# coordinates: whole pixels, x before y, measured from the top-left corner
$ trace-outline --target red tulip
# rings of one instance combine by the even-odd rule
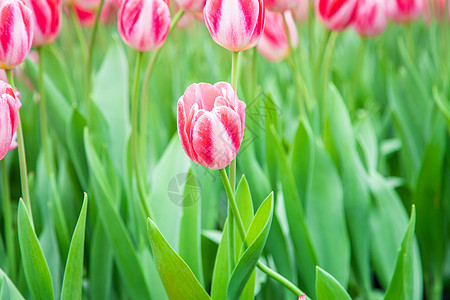
[[[270,61],[280,61],[289,56],[290,52],[289,42],[287,36],[284,23],[283,16],[282,14],[268,11],[266,13],[266,25],[261,39],[257,46],[257,49],[263,57]],[[290,11],[286,11],[285,16],[291,41],[293,47],[296,48],[298,44],[298,33],[292,15]]]
[[[297,4],[298,0],[266,0],[265,3],[267,9],[271,11],[278,12],[283,12],[292,8]]]
[[[144,52],[154,50],[162,46],[167,36],[171,20],[168,3],[162,0],[123,0],[121,3],[118,14],[118,28],[120,36],[125,43],[136,50]]]
[[[358,0],[316,0],[316,9],[319,20],[331,31],[342,31],[346,29],[353,21],[356,15],[357,11]]]
[[[263,32],[265,19],[265,5],[263,0],[207,0],[203,13],[206,25],[214,41],[221,46],[231,51],[242,51],[256,46]]]
[[[241,144],[245,127],[245,103],[239,100],[235,91],[229,83],[224,82],[220,82],[213,85],[206,83],[193,84],[188,87],[183,95],[178,101],[177,117],[178,133],[184,150],[189,157],[196,163],[214,170],[221,169],[227,166],[235,157]]]
[[[50,43],[54,41],[59,34],[61,26],[61,0],[25,0],[26,5],[33,10],[34,16],[34,31],[33,46],[42,46]]]
[[[387,0],[387,11],[389,16],[394,22],[399,23],[407,23],[415,20],[420,17],[424,10],[426,0]]]
[[[203,11],[204,5],[205,7],[206,0],[177,0],[178,5],[184,10],[191,12],[195,12],[195,13]]]
[[[380,34],[384,31],[387,26],[387,18],[385,6],[384,2],[381,0],[359,0],[357,16],[353,24],[355,31],[360,35],[366,37],[372,37]]]
[[[33,36],[33,19],[32,11],[20,0],[1,0],[0,5],[0,69],[11,69],[23,62],[29,53],[32,44]]]
[[[0,81],[0,160],[3,159],[7,152],[11,150],[15,146],[13,137],[17,129],[18,123],[18,111],[21,106],[21,103],[18,96],[14,93],[12,87],[4,81]]]

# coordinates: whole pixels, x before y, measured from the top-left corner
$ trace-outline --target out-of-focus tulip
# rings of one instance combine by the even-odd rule
[[[83,8],[87,10],[96,10],[99,6],[101,2],[101,0],[76,0],[76,5]],[[106,3],[106,0],[105,1]]]
[[[357,16],[353,24],[355,31],[360,35],[364,37],[371,37],[376,36],[382,33],[385,29],[387,25],[387,18],[385,6],[383,0],[359,0]]]
[[[295,22],[299,24],[305,23],[308,19],[309,15],[309,8],[310,0],[297,0],[295,6],[291,9]]]
[[[424,12],[425,16],[424,16],[428,24],[431,20],[431,18],[437,19],[439,21],[444,21],[446,17],[445,10],[446,12],[446,0],[430,0],[428,5],[427,1],[425,4]],[[449,4],[447,13],[450,20],[450,4]]]
[[[269,11],[266,11],[266,25],[262,36],[257,46],[257,49],[263,57],[270,61],[280,61],[289,56],[290,52],[289,43],[286,32],[282,13],[277,13]],[[290,11],[286,11],[285,16],[291,41],[293,48],[296,48],[298,44],[298,33],[292,15]]]
[[[25,0],[26,5],[33,10],[34,16],[34,36],[33,40],[32,45],[37,47],[45,45],[50,43],[54,41],[60,32],[61,24],[61,15],[62,11],[61,6],[61,0]]]
[[[316,0],[316,11],[319,19],[329,30],[334,31],[342,31],[346,29],[353,21],[355,17],[357,12],[358,0]]]
[[[1,0],[0,5],[0,68],[5,69],[11,69],[23,62],[29,53],[32,44],[34,28],[32,17],[33,19],[32,11],[20,0]]]
[[[118,18],[118,28],[120,36],[125,43],[136,50],[144,52],[154,50],[162,46],[167,36],[171,20],[168,3],[162,0],[123,0],[119,9]]]
[[[100,16],[100,22],[105,25],[109,25],[115,23],[117,20],[117,16],[120,5],[120,0],[104,0],[104,2]],[[90,27],[94,26],[96,14],[98,7],[91,8],[87,8],[82,5],[84,4],[76,3],[74,6],[76,15],[79,22],[82,27]]]
[[[203,11],[204,5],[205,7],[206,0],[176,0],[180,8],[187,11],[197,13]]]
[[[411,22],[419,18],[423,12],[425,5],[425,0],[386,0],[387,10],[388,15],[394,22],[399,23],[406,23]]]
[[[271,11],[278,12],[284,12],[292,8],[297,4],[298,0],[266,0],[265,3],[267,9]]]
[[[242,51],[256,46],[263,32],[265,19],[265,5],[263,0],[207,0],[203,13],[206,25],[214,41],[221,46],[231,51]]]
[[[0,160],[3,159],[7,152],[12,149],[13,143],[13,137],[17,129],[18,125],[18,111],[21,106],[21,103],[18,96],[14,93],[12,87],[4,81],[0,81]]]
[[[229,83],[224,82],[220,82],[213,85],[206,83],[193,84],[188,87],[184,94],[178,101],[177,117],[178,133],[184,150],[189,157],[196,163],[214,170],[221,169],[227,166],[235,157],[238,151],[242,141],[245,127],[245,103],[239,100],[235,91]]]

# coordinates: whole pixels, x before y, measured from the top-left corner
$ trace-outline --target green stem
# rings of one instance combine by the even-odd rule
[[[361,39],[357,54],[353,71],[353,77],[351,83],[350,90],[351,88],[351,96],[349,99],[350,103],[349,106],[351,110],[355,109],[356,107],[356,98],[355,100],[356,95],[355,90],[356,92],[356,87],[358,83],[358,78],[360,78],[361,70],[362,66],[363,68],[364,57],[366,46],[366,42],[365,38]]]
[[[88,59],[87,58],[87,48],[85,39],[82,32],[81,28],[77,19],[75,10],[74,5],[70,5],[70,12],[73,25],[75,29],[76,34],[79,41],[83,57],[84,60]]]
[[[31,223],[33,224],[33,220],[31,206],[29,190],[28,183],[27,168],[25,148],[23,134],[22,125],[20,116],[20,112],[18,112],[18,119],[17,138],[18,146],[19,166],[20,170],[21,186],[23,198],[24,202],[29,214]],[[10,84],[15,92],[15,88],[14,81],[11,70],[6,70],[6,74],[8,79],[9,84]]]
[[[150,58],[146,69],[142,86],[141,99],[140,121],[141,137],[145,141],[147,133],[147,122],[148,118],[146,116],[148,109],[148,88],[153,68],[156,60],[159,56],[160,51],[163,47],[155,50]],[[183,15],[185,11],[180,9],[174,17],[173,17],[169,28],[168,37],[169,37],[178,22]]]
[[[310,10],[308,18],[308,26],[309,46],[309,58],[311,61],[315,61],[315,58],[314,53],[316,53],[316,47],[315,33],[314,22],[315,18],[313,17],[314,13],[314,4],[310,2],[309,5],[308,9]]]
[[[333,53],[338,34],[334,32],[330,35],[327,45],[324,60],[323,72],[322,77],[322,93],[320,96],[320,107],[319,105],[321,116],[321,120],[322,128],[324,131],[326,124],[326,117],[327,119],[326,112],[327,114],[326,105],[326,94],[328,83],[331,64],[331,61]]]
[[[323,59],[325,50],[329,41],[331,33],[329,30],[326,30],[323,37],[322,38],[319,50],[317,53],[319,55],[315,57],[314,74],[313,78],[315,91],[316,100],[319,101],[318,99],[320,98],[319,91],[319,81],[320,71],[324,60]]]
[[[245,239],[246,235],[246,231],[242,220],[240,216],[236,200],[226,173],[225,169],[221,169],[219,170],[224,187],[228,197],[229,202],[232,212],[235,217],[236,224],[238,225],[238,230],[243,241],[243,246],[246,247],[246,241]],[[259,261],[258,260],[257,267],[264,273],[281,284],[298,297],[300,295],[305,294],[291,282],[280,274],[271,269]]]
[[[140,202],[147,218],[148,217],[153,218],[153,215],[146,201],[147,195],[144,178],[142,178],[142,172],[140,168],[141,162],[140,163],[139,146],[139,142],[138,138],[139,134],[138,129],[138,112],[139,108],[138,97],[138,91],[140,74],[143,52],[138,52],[137,56],[134,76],[134,80],[132,92],[131,115],[132,130],[131,135],[132,159],[138,191]]]
[[[415,56],[414,43],[414,39],[412,25],[410,24],[408,24],[406,30],[406,37],[408,49],[412,59],[414,60]]]
[[[51,158],[48,146],[48,132],[46,104],[46,100],[44,82],[44,69],[43,52],[41,47],[38,47],[37,50],[39,57],[39,78],[40,100],[40,112],[41,134],[41,141],[43,149],[44,154],[44,158],[47,170],[48,173],[53,173],[52,163],[51,162]]]
[[[231,207],[229,203],[228,205],[228,245],[229,265],[229,274],[232,274],[232,270],[233,271],[236,264],[236,260],[235,241],[235,224],[233,212]]]
[[[237,84],[238,66],[239,52],[232,52],[232,63],[231,78],[231,82],[237,94]],[[236,158],[234,158],[231,162],[229,167],[230,177],[231,186],[234,194],[236,183]]]
[[[91,82],[91,73],[93,56],[93,52],[97,34],[98,30],[101,11],[103,7],[104,1],[105,0],[101,0],[97,11],[94,25],[91,37],[89,44],[88,55],[87,53],[86,72],[86,101],[87,109],[89,112],[90,108],[90,104]]]
[[[14,233],[13,221],[11,215],[11,200],[9,186],[9,181],[6,163],[4,160],[0,162],[2,169],[2,187],[4,223],[5,232],[6,244],[8,259],[9,263],[8,264],[9,277],[14,281],[16,276],[16,269]]]
[[[290,57],[292,62],[291,64],[292,72],[293,70],[296,85],[297,93],[298,108],[301,116],[305,118],[307,117],[305,108],[305,104],[301,97],[302,92],[304,95],[303,89],[304,85],[298,68],[295,50],[293,46],[285,14],[283,14],[283,18],[284,26],[288,42],[290,53]]]

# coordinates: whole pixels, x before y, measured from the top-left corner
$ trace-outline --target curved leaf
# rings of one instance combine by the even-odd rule
[[[316,290],[317,300],[342,300],[346,299],[351,300],[351,298],[346,291],[335,278],[325,271],[319,267],[316,267]]]

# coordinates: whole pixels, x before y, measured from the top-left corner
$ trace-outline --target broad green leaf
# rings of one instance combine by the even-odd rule
[[[450,131],[450,102],[446,99],[442,93],[441,94],[435,86],[433,89],[433,97],[436,104],[439,109],[444,116],[447,122]]]
[[[330,128],[331,135],[338,154],[344,193],[344,205],[347,223],[352,248],[352,257],[356,266],[357,277],[367,293],[370,289],[370,271],[369,224],[368,219],[369,215],[369,193],[366,178],[367,176],[357,151],[353,128],[351,123],[349,114],[341,97],[336,87],[330,85],[328,94],[328,101]]]
[[[148,222],[148,232],[153,252],[154,259],[156,263],[158,271],[167,293],[170,299],[210,299],[209,295],[205,291],[185,262],[181,259],[164,238],[157,227],[149,217]]]
[[[228,222],[225,222],[222,235],[218,249],[215,261],[212,282],[211,291],[211,295],[212,299],[217,300],[222,299],[226,299],[226,292],[230,275],[229,276],[228,248]]]
[[[301,201],[300,201],[293,175],[289,166],[286,155],[282,146],[281,141],[273,127],[270,130],[275,142],[276,156],[280,165],[280,177],[282,185],[284,204],[291,237],[294,245],[296,264],[298,273],[307,293],[312,296],[314,292],[314,269],[318,262],[316,251],[313,245],[309,229],[307,225]]]
[[[316,267],[316,290],[317,300],[342,300],[346,299],[351,300],[351,298],[347,292],[342,286],[335,278],[325,271],[319,267]]]
[[[19,291],[12,281],[9,278],[5,272],[1,269],[0,270],[0,279],[2,283],[0,283],[0,299],[10,299],[19,300],[24,299],[24,298]],[[9,297],[4,298],[3,295],[8,295]]]
[[[244,251],[231,275],[227,290],[227,299],[237,299],[241,294],[247,282],[254,270],[265,246],[270,228],[272,219],[273,209],[273,193],[271,193],[261,205],[254,217],[248,231],[245,239],[247,247],[243,246],[242,250]]]
[[[67,299],[81,299],[82,295],[82,283],[84,252],[85,228],[88,203],[87,193],[86,195],[85,193],[82,207],[78,221],[73,234],[70,246],[65,269],[61,297],[62,300]]]
[[[393,299],[397,300],[406,299],[413,299],[413,292],[414,286],[413,277],[412,254],[414,233],[414,229],[416,221],[416,216],[415,207],[413,205],[409,225],[401,243],[401,247],[398,253],[394,274],[384,299]]]
[[[180,256],[188,265],[195,275],[199,282],[203,282],[203,274],[201,256],[202,258],[201,249],[201,218],[200,211],[201,191],[196,182],[192,169],[190,169],[186,178],[184,185],[184,190],[182,202],[183,212],[180,223],[179,244],[179,250]]]
[[[25,276],[29,290],[33,299],[46,299],[53,300],[53,295],[51,277],[47,263],[42,251],[25,207],[23,200],[19,200],[18,215],[17,221],[18,225],[18,234],[20,249]]]

